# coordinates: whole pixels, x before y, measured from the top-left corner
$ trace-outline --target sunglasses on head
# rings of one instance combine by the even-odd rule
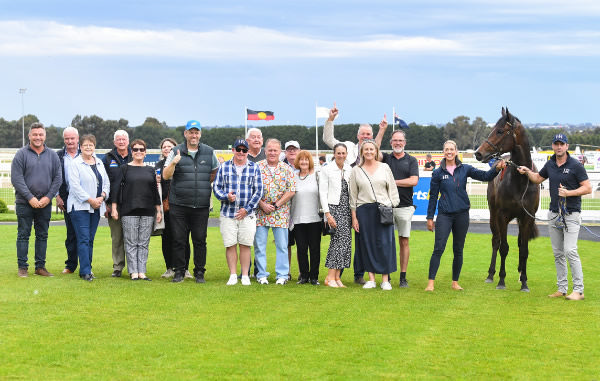
[[[145,152],[146,150],[146,149],[142,147],[140,148],[134,147],[136,148],[132,148],[132,151],[135,152]]]
[[[248,152],[248,148],[242,147],[237,147],[235,148],[236,152],[241,152],[246,153]]]

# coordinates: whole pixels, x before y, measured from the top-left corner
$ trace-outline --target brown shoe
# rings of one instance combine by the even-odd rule
[[[67,268],[65,268],[64,270],[63,268],[62,274],[69,274],[73,273],[73,271]]]
[[[23,278],[28,277],[28,269],[26,268],[19,268],[18,271],[18,276]]]
[[[571,295],[566,296],[566,299],[569,300],[582,300],[584,299],[584,295],[583,293],[575,292],[575,291],[570,294]]]
[[[44,268],[39,268],[35,270],[35,274],[37,275],[49,277],[55,276],[54,275],[50,273]]]
[[[563,293],[559,291],[556,291],[555,293],[548,295],[548,297],[553,298],[562,297],[566,296],[566,293]]]

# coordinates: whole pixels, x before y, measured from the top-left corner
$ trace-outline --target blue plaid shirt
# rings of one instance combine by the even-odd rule
[[[221,215],[225,217],[234,218],[237,211],[243,208],[248,212],[248,215],[252,214],[257,207],[263,193],[263,186],[261,174],[259,167],[254,163],[248,160],[242,171],[242,175],[238,177],[233,159],[232,159],[220,165],[213,183],[213,188],[215,196],[221,201],[221,207],[220,211]],[[229,201],[227,197],[230,192],[234,192],[237,198],[233,203]]]

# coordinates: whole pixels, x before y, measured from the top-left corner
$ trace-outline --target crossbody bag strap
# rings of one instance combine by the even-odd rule
[[[364,170],[362,167],[359,167],[363,172],[367,178],[371,186],[374,196],[376,203],[378,203],[374,189],[371,181],[369,176],[368,175]]]

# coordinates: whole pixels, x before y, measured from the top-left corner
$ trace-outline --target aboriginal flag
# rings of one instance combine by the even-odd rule
[[[256,111],[248,109],[247,110],[247,120],[274,120],[274,113],[271,111]]]

